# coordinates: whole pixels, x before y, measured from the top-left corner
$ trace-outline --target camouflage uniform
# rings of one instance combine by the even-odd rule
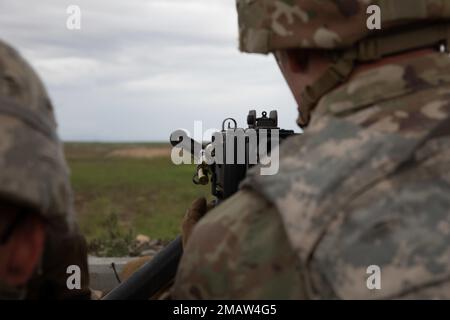
[[[289,138],[280,148],[280,172],[273,176],[258,176],[256,170],[250,173],[237,194],[209,213],[194,230],[180,266],[174,289],[174,298],[264,299],[271,298],[303,299],[408,298],[450,298],[450,162],[450,60],[447,54],[437,52],[372,69],[354,75],[322,95],[309,111],[314,110],[311,121],[302,136]],[[367,1],[304,1],[297,6],[300,1],[238,0],[242,50],[264,52],[293,46],[295,40],[299,47],[346,46],[366,36],[367,29],[361,25]],[[410,18],[449,17],[450,1],[394,1],[377,1],[382,9],[383,21]],[[367,285],[367,267],[377,265],[381,270],[381,290],[368,290]],[[321,15],[328,17],[328,27],[314,19]],[[308,123],[309,117],[301,114],[299,123]],[[263,19],[268,11],[273,19]]]
[[[88,280],[86,247],[83,239],[77,229],[74,218],[68,169],[64,158],[62,146],[57,136],[53,108],[43,85],[33,70],[14,49],[0,41],[0,200],[9,203],[29,208],[41,215],[46,223],[46,240],[44,256],[33,283],[39,282],[47,287],[46,292],[52,291],[51,298],[71,296],[75,294],[66,292],[66,269],[68,265],[76,264],[82,268],[82,277],[84,288],[74,295],[90,297],[86,285]],[[8,288],[4,285],[0,285],[0,297],[9,292],[14,292],[14,288]],[[35,292],[19,290],[23,294],[37,298],[40,296]],[[53,274],[48,274],[49,270],[61,277],[55,280]],[[40,281],[45,278],[53,281]],[[33,288],[43,291],[43,287],[37,288]]]

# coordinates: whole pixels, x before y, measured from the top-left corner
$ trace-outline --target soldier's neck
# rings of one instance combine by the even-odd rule
[[[393,64],[397,63],[414,58],[431,54],[436,52],[436,50],[429,48],[425,48],[427,49],[422,49],[411,51],[404,53],[390,56],[372,63],[367,63],[356,66],[350,78],[350,81],[354,77],[363,72],[389,64]]]

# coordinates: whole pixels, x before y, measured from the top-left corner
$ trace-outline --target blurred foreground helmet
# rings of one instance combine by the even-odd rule
[[[28,64],[23,60],[15,50],[0,41],[0,200],[27,207],[39,213],[49,222],[72,220],[71,192],[67,166],[64,159],[62,146],[56,134],[56,124],[52,106],[44,87],[38,77]]]
[[[310,112],[322,96],[347,79],[353,69],[355,62],[365,62],[377,60],[385,56],[425,47],[446,45],[450,34],[450,0],[299,0],[237,0],[237,8],[239,17],[240,51],[252,53],[267,53],[291,48],[327,50],[334,63],[318,81],[306,89],[302,94],[300,114],[298,121],[300,126],[305,126],[309,123]],[[367,23],[372,11],[367,9],[372,5],[377,5],[381,14],[381,30],[369,30]]]

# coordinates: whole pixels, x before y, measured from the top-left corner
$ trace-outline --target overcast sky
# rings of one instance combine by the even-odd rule
[[[281,126],[287,129],[295,129],[296,105],[272,57],[268,56],[243,54],[238,51],[237,18],[234,0],[84,0],[77,1],[51,0],[33,1],[0,0],[0,38],[15,46],[32,64],[44,80],[55,107],[59,125],[59,133],[64,140],[127,141],[166,141],[173,130],[183,128],[193,131],[195,120],[202,120],[206,128],[219,127],[225,117],[235,117],[241,127],[245,125],[246,116],[249,109],[265,110],[278,109]],[[78,5],[81,9],[81,30],[67,30],[66,23],[68,16],[66,10],[69,5]]]

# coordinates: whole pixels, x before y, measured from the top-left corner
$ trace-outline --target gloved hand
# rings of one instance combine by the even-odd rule
[[[206,200],[203,196],[202,198],[198,198],[193,201],[189,209],[187,210],[182,223],[182,237],[183,247],[185,247],[195,225],[213,206],[212,204],[207,204]]]

